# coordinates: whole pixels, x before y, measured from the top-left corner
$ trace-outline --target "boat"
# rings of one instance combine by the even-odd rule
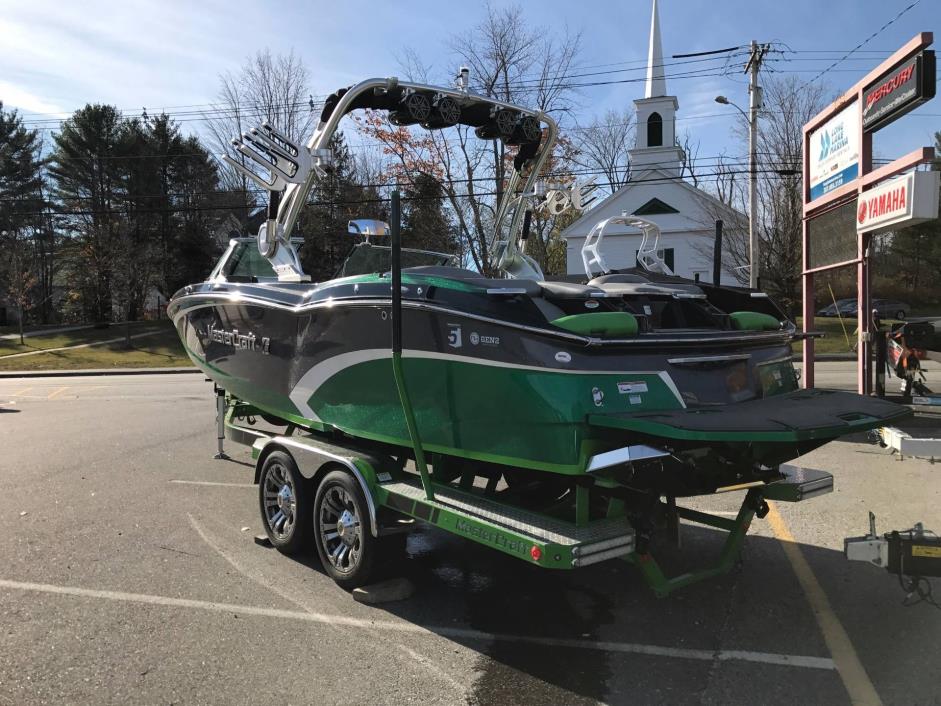
[[[295,145],[268,125],[241,136],[237,150],[265,168],[264,172],[232,162],[271,194],[267,218],[256,239],[268,276],[226,276],[226,263],[239,246],[253,248],[254,243],[235,243],[207,281],[187,286],[174,295],[167,308],[189,356],[228,395],[273,420],[327,439],[345,441],[423,464],[426,453],[435,483],[459,482],[468,472],[499,479],[512,489],[545,483],[557,490],[589,483],[621,497],[678,497],[705,494],[734,485],[775,481],[783,464],[833,439],[885,425],[910,414],[905,407],[843,391],[800,388],[790,346],[803,336],[773,300],[760,291],[677,278],[657,256],[657,225],[628,214],[598,224],[583,248],[584,282],[548,281],[525,247],[530,212],[540,199],[539,178],[559,131],[550,115],[471,93],[465,75],[455,87],[430,86],[391,78],[370,79],[331,95],[307,145]],[[496,210],[490,276],[465,268],[448,255],[402,250],[402,267],[396,271],[395,247],[380,245],[384,223],[355,221],[350,229],[373,240],[356,248],[335,279],[316,283],[304,274],[290,235],[316,177],[329,169],[329,142],[343,116],[362,109],[384,111],[392,123],[433,129],[470,125],[481,140],[503,139],[515,152],[503,199]],[[615,271],[604,263],[604,233],[615,225],[638,228],[645,236],[636,268]],[[401,370],[395,364],[392,321],[400,314]]]

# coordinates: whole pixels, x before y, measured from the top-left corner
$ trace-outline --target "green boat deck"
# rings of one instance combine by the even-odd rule
[[[806,389],[730,405],[719,405],[640,413],[590,414],[587,421],[593,425],[679,440],[717,442],[790,442],[833,438],[878,427],[911,415],[911,410],[884,400],[864,397],[849,392],[819,389]]]

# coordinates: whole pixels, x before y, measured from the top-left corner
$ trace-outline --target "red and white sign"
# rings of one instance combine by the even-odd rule
[[[911,172],[903,176],[887,181],[861,194],[858,201],[857,220],[857,232],[880,232],[899,229],[937,218],[938,214],[939,188],[939,172]]]

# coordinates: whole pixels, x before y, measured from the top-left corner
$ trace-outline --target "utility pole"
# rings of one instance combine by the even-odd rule
[[[750,265],[749,286],[753,289],[758,288],[759,274],[759,249],[757,223],[757,151],[758,129],[758,113],[762,106],[762,90],[758,83],[759,72],[762,59],[768,49],[768,45],[760,45],[752,39],[750,56],[745,68],[746,72],[750,74],[749,92],[750,96],[749,114],[748,118],[749,126],[749,169],[750,173],[749,192],[749,253]]]

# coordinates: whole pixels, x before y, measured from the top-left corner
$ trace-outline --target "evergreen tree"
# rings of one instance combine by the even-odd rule
[[[0,231],[17,232],[34,219],[35,214],[41,207],[41,163],[39,153],[38,131],[27,130],[16,111],[4,111],[2,102],[0,102]]]
[[[184,285],[205,279],[219,254],[213,233],[229,209],[235,210],[240,204],[241,195],[219,192],[220,179],[214,160],[195,136],[182,139],[173,172],[177,224],[172,242],[174,267],[168,273],[164,292],[168,297]]]
[[[355,243],[348,233],[348,222],[353,219],[379,217],[378,195],[374,189],[368,189],[356,184],[355,167],[351,153],[342,132],[336,132],[328,145],[333,152],[333,163],[327,173],[316,181],[308,202],[301,214],[294,234],[305,238],[301,264],[315,282],[332,278]]]
[[[896,231],[889,237],[887,266],[879,267],[880,274],[888,280],[877,284],[879,296],[911,296],[913,304],[941,298],[941,221],[934,220]],[[936,151],[941,155],[941,131],[934,134]],[[941,157],[933,162],[932,169],[941,172]]]
[[[17,309],[22,343],[22,329],[26,312],[32,308],[38,283],[36,275],[37,263],[31,244],[37,231],[43,205],[40,151],[37,131],[27,130],[16,111],[5,112],[0,102],[0,244],[7,255],[0,263],[0,297],[8,299]]]
[[[49,171],[55,183],[55,194],[65,214],[65,226],[72,233],[73,261],[70,280],[82,303],[83,315],[97,321],[109,321],[112,313],[112,254],[120,221],[120,210],[125,181],[121,163],[127,146],[125,123],[119,111],[112,106],[90,104],[75,112],[62,126],[61,132],[55,136],[55,147]]]
[[[440,183],[433,176],[423,173],[418,173],[404,193],[402,242],[405,247],[442,252],[451,254],[459,252],[459,244],[456,232],[448,213],[444,208],[444,194]]]

